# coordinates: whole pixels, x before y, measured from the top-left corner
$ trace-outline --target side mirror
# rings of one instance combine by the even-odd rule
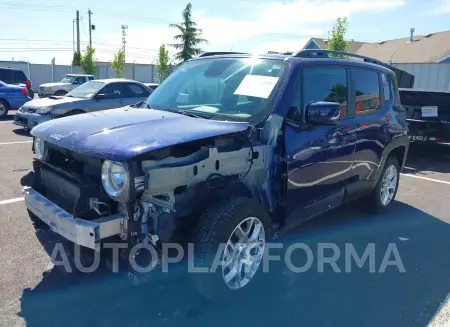
[[[96,100],[108,99],[108,96],[106,94],[100,93],[101,94],[97,94],[95,97]]]
[[[333,102],[316,102],[308,105],[306,109],[306,119],[308,123],[318,125],[334,125],[338,123],[340,116],[341,104]]]

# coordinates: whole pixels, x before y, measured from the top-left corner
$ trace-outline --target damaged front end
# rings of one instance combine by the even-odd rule
[[[26,205],[29,211],[45,223],[54,231],[73,243],[99,251],[103,242],[114,240],[128,243],[128,249],[139,243],[150,244],[161,250],[161,244],[167,242],[183,242],[189,227],[194,225],[198,214],[213,201],[228,195],[242,195],[257,199],[270,211],[274,206],[274,183],[269,182],[274,178],[274,144],[269,145],[262,132],[249,127],[245,132],[232,133],[173,145],[142,154],[125,161],[104,160],[77,153],[47,142],[44,151],[38,150],[38,157],[34,162],[34,171],[22,179]],[[35,148],[40,146],[36,141]]]

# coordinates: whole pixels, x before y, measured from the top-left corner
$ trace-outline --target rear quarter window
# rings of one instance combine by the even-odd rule
[[[13,78],[15,83],[25,83],[27,79],[27,78],[23,71],[13,71]]]

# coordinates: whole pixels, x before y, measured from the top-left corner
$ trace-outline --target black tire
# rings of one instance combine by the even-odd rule
[[[28,96],[32,99],[34,99],[34,91],[32,90],[28,90]]]
[[[55,92],[55,96],[63,96],[67,94],[67,92],[63,90],[59,90]]]
[[[398,190],[400,174],[400,166],[397,159],[393,156],[389,156],[386,161],[377,183],[375,187],[369,195],[366,200],[367,200],[368,207],[372,212],[377,213],[383,213],[388,211],[395,199]],[[387,205],[383,204],[381,197],[381,188],[383,183],[383,179],[389,167],[393,165],[396,170],[396,176],[397,182],[393,193],[393,197]]]
[[[10,109],[9,104],[4,100],[0,99],[0,118],[3,118],[7,116]]]
[[[192,240],[194,244],[194,266],[199,267],[212,268],[215,257],[220,244],[226,243],[236,227],[248,217],[257,217],[264,227],[266,246],[272,237],[272,227],[271,220],[267,212],[253,199],[242,197],[234,197],[222,200],[211,206],[202,213],[192,236]],[[227,302],[237,295],[238,296],[251,291],[262,277],[262,261],[255,274],[247,285],[237,291],[230,288],[225,284],[222,275],[222,268],[220,265],[214,272],[204,273],[189,273],[190,280],[193,288],[209,300],[216,302]]]

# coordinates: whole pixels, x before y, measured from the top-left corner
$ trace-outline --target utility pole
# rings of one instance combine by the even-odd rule
[[[122,30],[122,40],[123,46],[124,58],[126,58],[125,54],[126,42],[126,29],[128,29],[128,26],[127,25],[123,25],[121,26]]]
[[[80,53],[81,53],[80,46],[80,25],[79,27],[80,20],[79,16],[79,12],[77,9],[76,14],[76,18],[77,34],[77,52]]]
[[[89,43],[91,48],[92,46],[92,27],[93,27],[91,23],[91,16],[93,13],[89,10],[88,9],[89,25]]]

